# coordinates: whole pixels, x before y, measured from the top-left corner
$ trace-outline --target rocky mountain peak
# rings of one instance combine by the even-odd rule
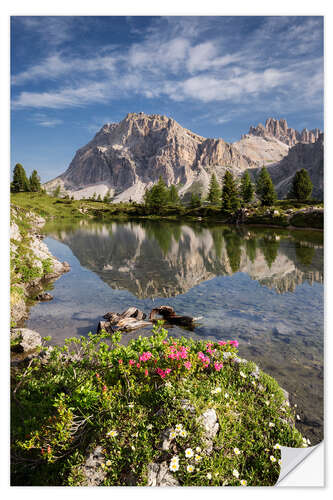
[[[300,132],[292,128],[289,128],[286,119],[276,119],[271,117],[266,120],[264,127],[260,122],[256,127],[250,126],[248,134],[250,135],[262,137],[273,137],[289,146],[292,146],[299,142],[304,143],[314,143],[318,138],[321,132],[318,128],[311,130],[304,129]]]

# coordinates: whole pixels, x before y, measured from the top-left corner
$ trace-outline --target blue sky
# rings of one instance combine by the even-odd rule
[[[129,112],[159,113],[172,117],[182,125],[206,137],[220,137],[229,142],[235,141],[253,125],[265,121],[267,117],[286,118],[289,126],[297,129],[323,127],[323,17],[54,17],[11,17],[11,167],[20,161],[29,175],[35,167],[45,182],[65,171],[78,148],[86,144],[105,122],[119,122]]]

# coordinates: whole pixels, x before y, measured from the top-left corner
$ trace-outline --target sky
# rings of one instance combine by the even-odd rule
[[[268,117],[285,118],[289,126],[299,130],[319,128],[323,130],[323,18],[293,16],[259,17],[224,16],[208,17],[97,17],[65,16],[47,17],[13,16],[11,20],[11,167],[20,162],[29,174],[36,168],[43,182],[52,179],[67,169],[77,149],[85,145],[105,123],[121,121],[129,112],[139,112],[163,114],[173,118],[183,126],[205,137],[220,137],[229,142],[237,141],[253,125],[264,123]]]

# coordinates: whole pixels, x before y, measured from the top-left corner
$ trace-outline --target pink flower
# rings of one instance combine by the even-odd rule
[[[99,379],[100,377],[100,376],[97,372],[96,374],[96,378]]]
[[[134,365],[135,363],[136,362],[132,359],[129,360],[129,365]]]
[[[146,368],[144,373],[146,378],[148,375],[148,369]]]
[[[229,341],[229,344],[232,345],[237,348],[239,344],[240,343],[236,340],[233,340]]]
[[[137,368],[140,368],[141,364],[140,366],[140,363],[138,363],[136,364]]]
[[[107,389],[106,384],[105,386],[104,384],[102,389],[104,393],[105,391],[106,393]]]
[[[121,359],[118,360],[119,365],[123,364],[123,360]]]
[[[170,367],[169,369],[168,367],[165,371],[166,374],[169,374],[171,371]]]
[[[189,370],[190,370],[192,365],[191,362],[187,361],[185,363],[184,361],[184,365],[188,371]]]
[[[226,345],[227,343],[224,341],[219,341],[218,344],[222,346]]]
[[[214,365],[216,371],[220,371],[223,366],[223,363],[215,362]]]
[[[143,361],[143,362],[147,361],[151,358],[152,354],[151,352],[143,352],[141,356],[139,357],[139,361]]]

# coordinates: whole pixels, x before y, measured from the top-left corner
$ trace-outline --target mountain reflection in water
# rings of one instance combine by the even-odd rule
[[[169,332],[174,336],[183,335],[216,340],[225,339],[238,339],[241,356],[257,362],[262,369],[274,376],[291,395],[292,402],[298,404],[297,410],[301,417],[299,428],[314,444],[323,438],[323,232],[255,227],[235,227],[207,224],[145,221],[107,224],[80,221],[45,226],[46,242],[54,255],[70,263],[71,271],[52,284],[54,301],[38,304],[31,308],[27,326],[38,331],[43,335],[51,335],[54,343],[63,343],[65,338],[76,335],[85,335],[90,331],[96,331],[97,323],[107,311],[121,311],[130,306],[138,307],[147,313],[154,307],[164,304],[170,305],[180,314],[204,317],[193,333],[174,326]],[[124,341],[150,332],[150,328],[124,335]]]

